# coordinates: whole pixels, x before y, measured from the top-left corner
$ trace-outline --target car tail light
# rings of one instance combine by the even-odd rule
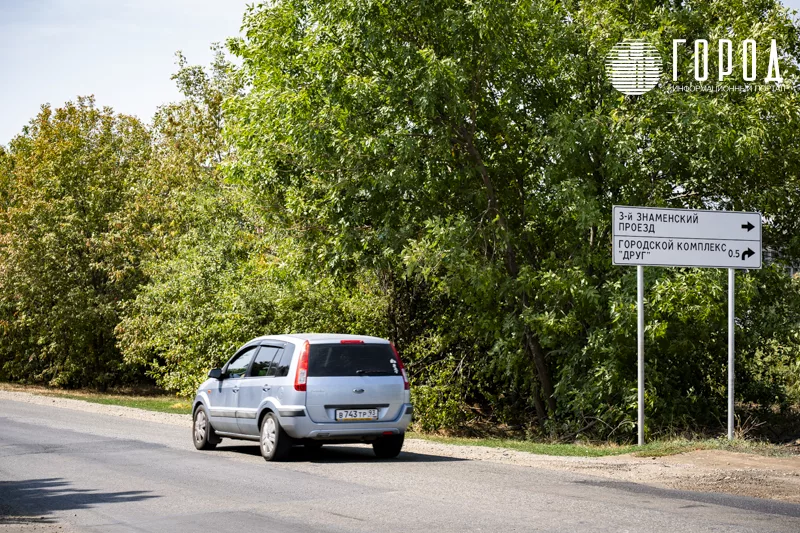
[[[300,391],[306,391],[307,387],[308,361],[310,346],[309,342],[305,340],[297,367],[294,385],[295,390]]]
[[[407,374],[401,359],[394,344],[390,344],[394,352],[397,363],[404,381],[404,386],[405,390],[410,390],[410,384],[408,380]]]
[[[352,339],[344,339],[339,342],[342,344],[364,344],[364,340]]]

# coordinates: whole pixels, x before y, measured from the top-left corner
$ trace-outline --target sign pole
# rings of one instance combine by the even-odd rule
[[[735,268],[729,268],[728,271],[728,366],[728,440],[734,440],[734,390],[735,360],[734,356],[735,350]]]
[[[638,446],[644,445],[644,306],[643,301],[644,285],[643,266],[637,265],[637,326],[638,376]]]

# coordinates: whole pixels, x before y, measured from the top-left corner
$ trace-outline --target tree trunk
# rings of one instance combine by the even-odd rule
[[[541,426],[547,418],[547,412],[543,403],[540,392],[541,386],[537,379],[537,381],[535,381],[533,397],[534,403],[536,409],[537,415],[537,420]]]
[[[532,358],[537,371],[543,394],[547,403],[548,411],[551,416],[555,414],[556,408],[556,401],[554,395],[554,390],[548,367],[546,362],[542,348],[536,336],[529,332],[526,332],[526,340],[527,348]]]

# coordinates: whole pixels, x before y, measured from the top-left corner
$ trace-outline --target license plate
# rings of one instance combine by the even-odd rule
[[[374,408],[368,408],[366,409],[343,409],[335,411],[335,415],[336,421],[342,422],[349,421],[372,421],[378,419],[378,409]]]

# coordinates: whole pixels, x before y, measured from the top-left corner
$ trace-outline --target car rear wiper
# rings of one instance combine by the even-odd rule
[[[380,374],[389,375],[394,375],[387,371],[377,370],[368,370],[358,369],[357,371],[356,369],[356,374],[361,375],[367,374],[368,375],[376,375]]]

